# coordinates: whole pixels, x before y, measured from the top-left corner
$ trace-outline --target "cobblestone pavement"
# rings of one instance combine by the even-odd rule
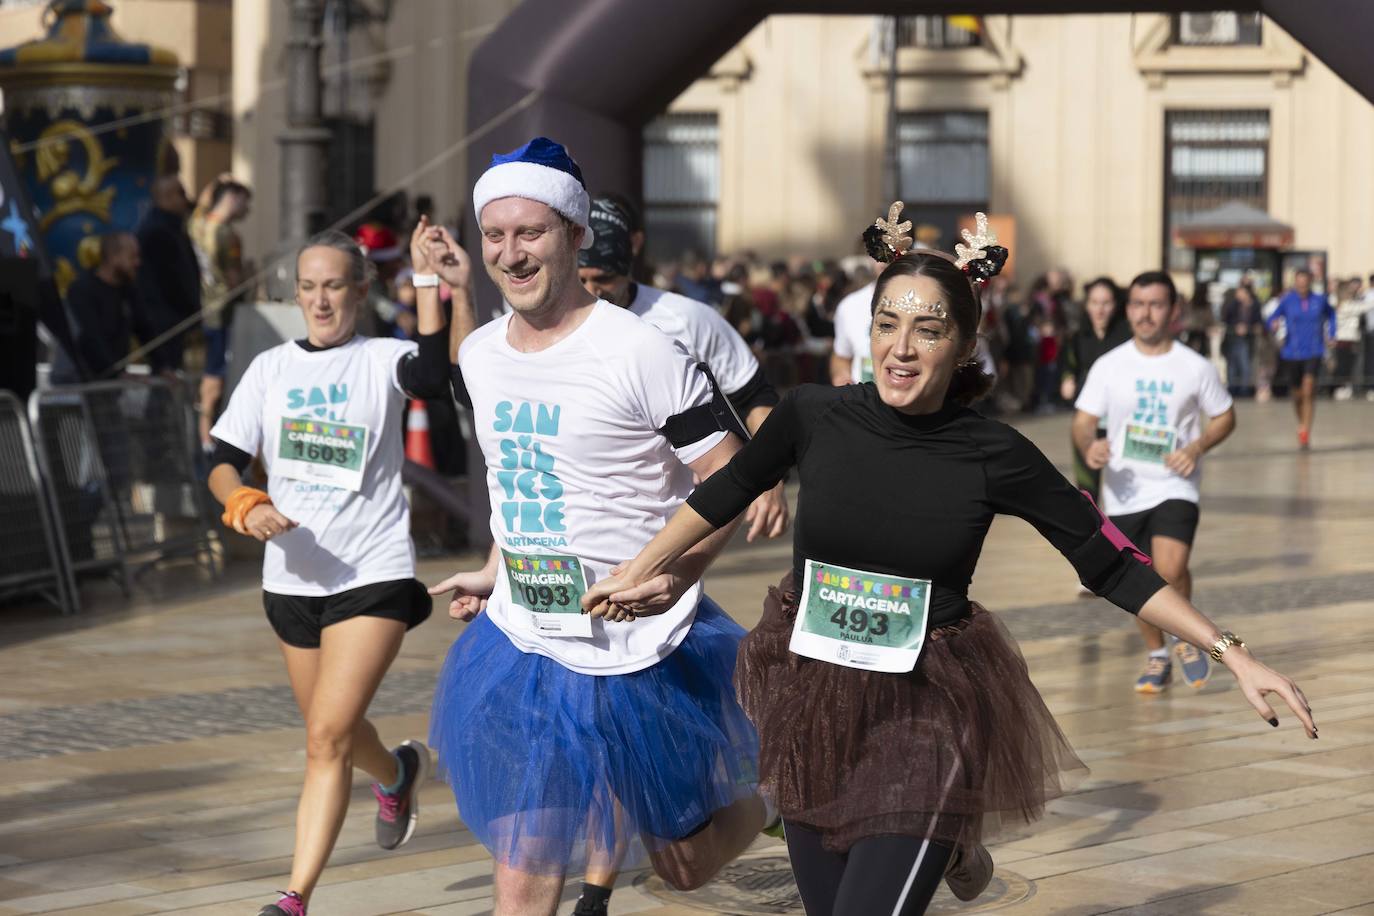
[[[1286,404],[1242,405],[1240,431],[1208,462],[1194,571],[1196,603],[1304,686],[1323,728],[1319,743],[1302,738],[1283,708],[1278,731],[1258,720],[1223,672],[1204,688],[1142,699],[1130,689],[1143,654],[1136,629],[1123,613],[1098,599],[1078,600],[1071,569],[1025,522],[999,519],[990,533],[971,592],[1015,634],[1046,703],[1093,774],[1032,827],[998,838],[995,884],[973,905],[938,896],[931,914],[1004,911],[1020,916],[1105,913],[1273,916],[1374,915],[1374,553],[1374,406],[1324,403],[1319,407],[1316,449],[1306,455],[1287,447],[1293,423]],[[224,581],[206,582],[187,566],[147,574],[128,603],[108,584],[88,587],[83,616],[60,619],[41,609],[0,609],[0,916],[39,913],[103,916],[179,913],[221,916],[256,913],[289,870],[304,743],[300,720],[271,632],[263,620],[252,561],[239,561]],[[359,776],[348,818],[312,906],[315,916],[482,915],[491,911],[490,860],[458,819],[448,789],[436,780],[423,787],[421,829],[403,850],[386,854],[372,845],[372,799]],[[694,894],[676,894],[643,869],[621,876],[611,912],[685,916],[690,913],[799,913],[782,846],[764,839],[714,883]],[[369,712],[388,741],[425,735],[435,673],[461,625],[436,617],[411,633]],[[756,623],[763,591],[791,562],[790,543],[734,544],[711,571],[709,592],[746,626]],[[1067,418],[1028,421],[1022,428],[1062,467],[1067,464]],[[425,561],[419,575],[431,583],[477,557]]]
[[[159,745],[183,741],[298,727],[302,718],[289,687],[277,684],[269,686],[238,688],[208,693],[174,694],[160,697],[45,708],[0,716],[0,759],[16,760],[130,747]],[[368,710],[373,717],[428,713],[432,701],[435,676],[433,671],[406,671],[387,676]]]
[[[44,708],[0,716],[0,760],[21,760],[81,752],[165,744],[197,739],[297,727],[301,717],[289,688],[281,684],[204,693],[176,694],[161,697]],[[1374,594],[1373,572],[1292,579],[1264,583],[1198,589],[1197,600],[1209,613],[1229,619],[1293,608],[1311,609],[1365,599]],[[1072,602],[1005,609],[998,613],[1019,641],[1062,636],[1087,636],[1120,628],[1120,612],[1102,600],[1079,600]],[[393,673],[383,683],[369,709],[373,717],[426,713],[431,705],[435,676],[433,670]],[[1363,643],[1374,647],[1374,637]]]

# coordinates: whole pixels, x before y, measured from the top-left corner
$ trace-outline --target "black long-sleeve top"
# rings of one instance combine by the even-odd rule
[[[110,285],[93,272],[82,274],[69,288],[67,295],[68,311],[75,325],[75,343],[83,360],[96,380],[107,378],[116,363],[129,355],[133,315],[137,307],[132,287]]]
[[[199,313],[202,305],[200,265],[186,230],[184,217],[154,207],[144,218],[137,230],[141,260],[138,276],[139,310],[134,316],[135,330],[145,341],[164,332],[190,316]],[[156,347],[148,360],[154,371],[181,368],[181,341],[179,336]]]
[[[1103,337],[1099,339],[1090,326],[1082,328],[1067,341],[1061,356],[1061,378],[1070,377],[1074,379],[1076,392],[1080,392],[1092,366],[1101,356],[1132,338],[1129,323],[1122,318],[1113,322]]]
[[[723,527],[795,465],[801,486],[794,526],[794,581],[801,584],[805,559],[931,582],[930,625],[941,626],[968,615],[968,590],[988,529],[997,513],[1026,519],[1070,561],[1087,587],[1133,614],[1165,584],[1156,572],[1127,550],[1116,548],[1102,530],[1103,519],[1089,500],[1071,485],[1030,441],[1009,426],[952,403],[932,415],[907,416],[881,402],[873,383],[840,387],[802,385],[785,396],[749,443],[724,467],[701,484],[687,501],[712,526]]]

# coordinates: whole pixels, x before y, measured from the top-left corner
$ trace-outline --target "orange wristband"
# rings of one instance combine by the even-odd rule
[[[234,490],[226,501],[222,521],[226,526],[241,533],[248,513],[255,507],[265,503],[270,505],[272,501],[269,495],[261,489],[245,486],[240,486]]]

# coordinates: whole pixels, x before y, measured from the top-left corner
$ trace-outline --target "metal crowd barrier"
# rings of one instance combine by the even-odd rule
[[[0,595],[23,590],[34,591],[59,607],[65,615],[79,610],[79,600],[61,531],[55,523],[50,489],[43,473],[22,403],[10,392],[0,390]]]
[[[33,392],[28,409],[40,465],[45,474],[73,573],[107,572],[128,592],[131,578],[162,560],[190,555],[216,575],[220,572],[213,518],[200,466],[191,392],[183,379],[149,378],[59,387]]]

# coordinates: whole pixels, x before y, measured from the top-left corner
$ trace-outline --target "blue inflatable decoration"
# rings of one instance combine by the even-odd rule
[[[173,52],[123,40],[110,28],[111,7],[98,0],[51,0],[44,13],[45,37],[0,51],[0,86],[5,96],[5,118],[13,159],[38,215],[37,230],[45,244],[61,292],[83,269],[95,265],[100,236],[114,230],[133,230],[150,205],[150,188],[156,176],[177,171],[177,158],[170,141],[169,121],[161,115],[172,103],[179,62]],[[0,212],[0,232],[5,230],[8,212]]]

